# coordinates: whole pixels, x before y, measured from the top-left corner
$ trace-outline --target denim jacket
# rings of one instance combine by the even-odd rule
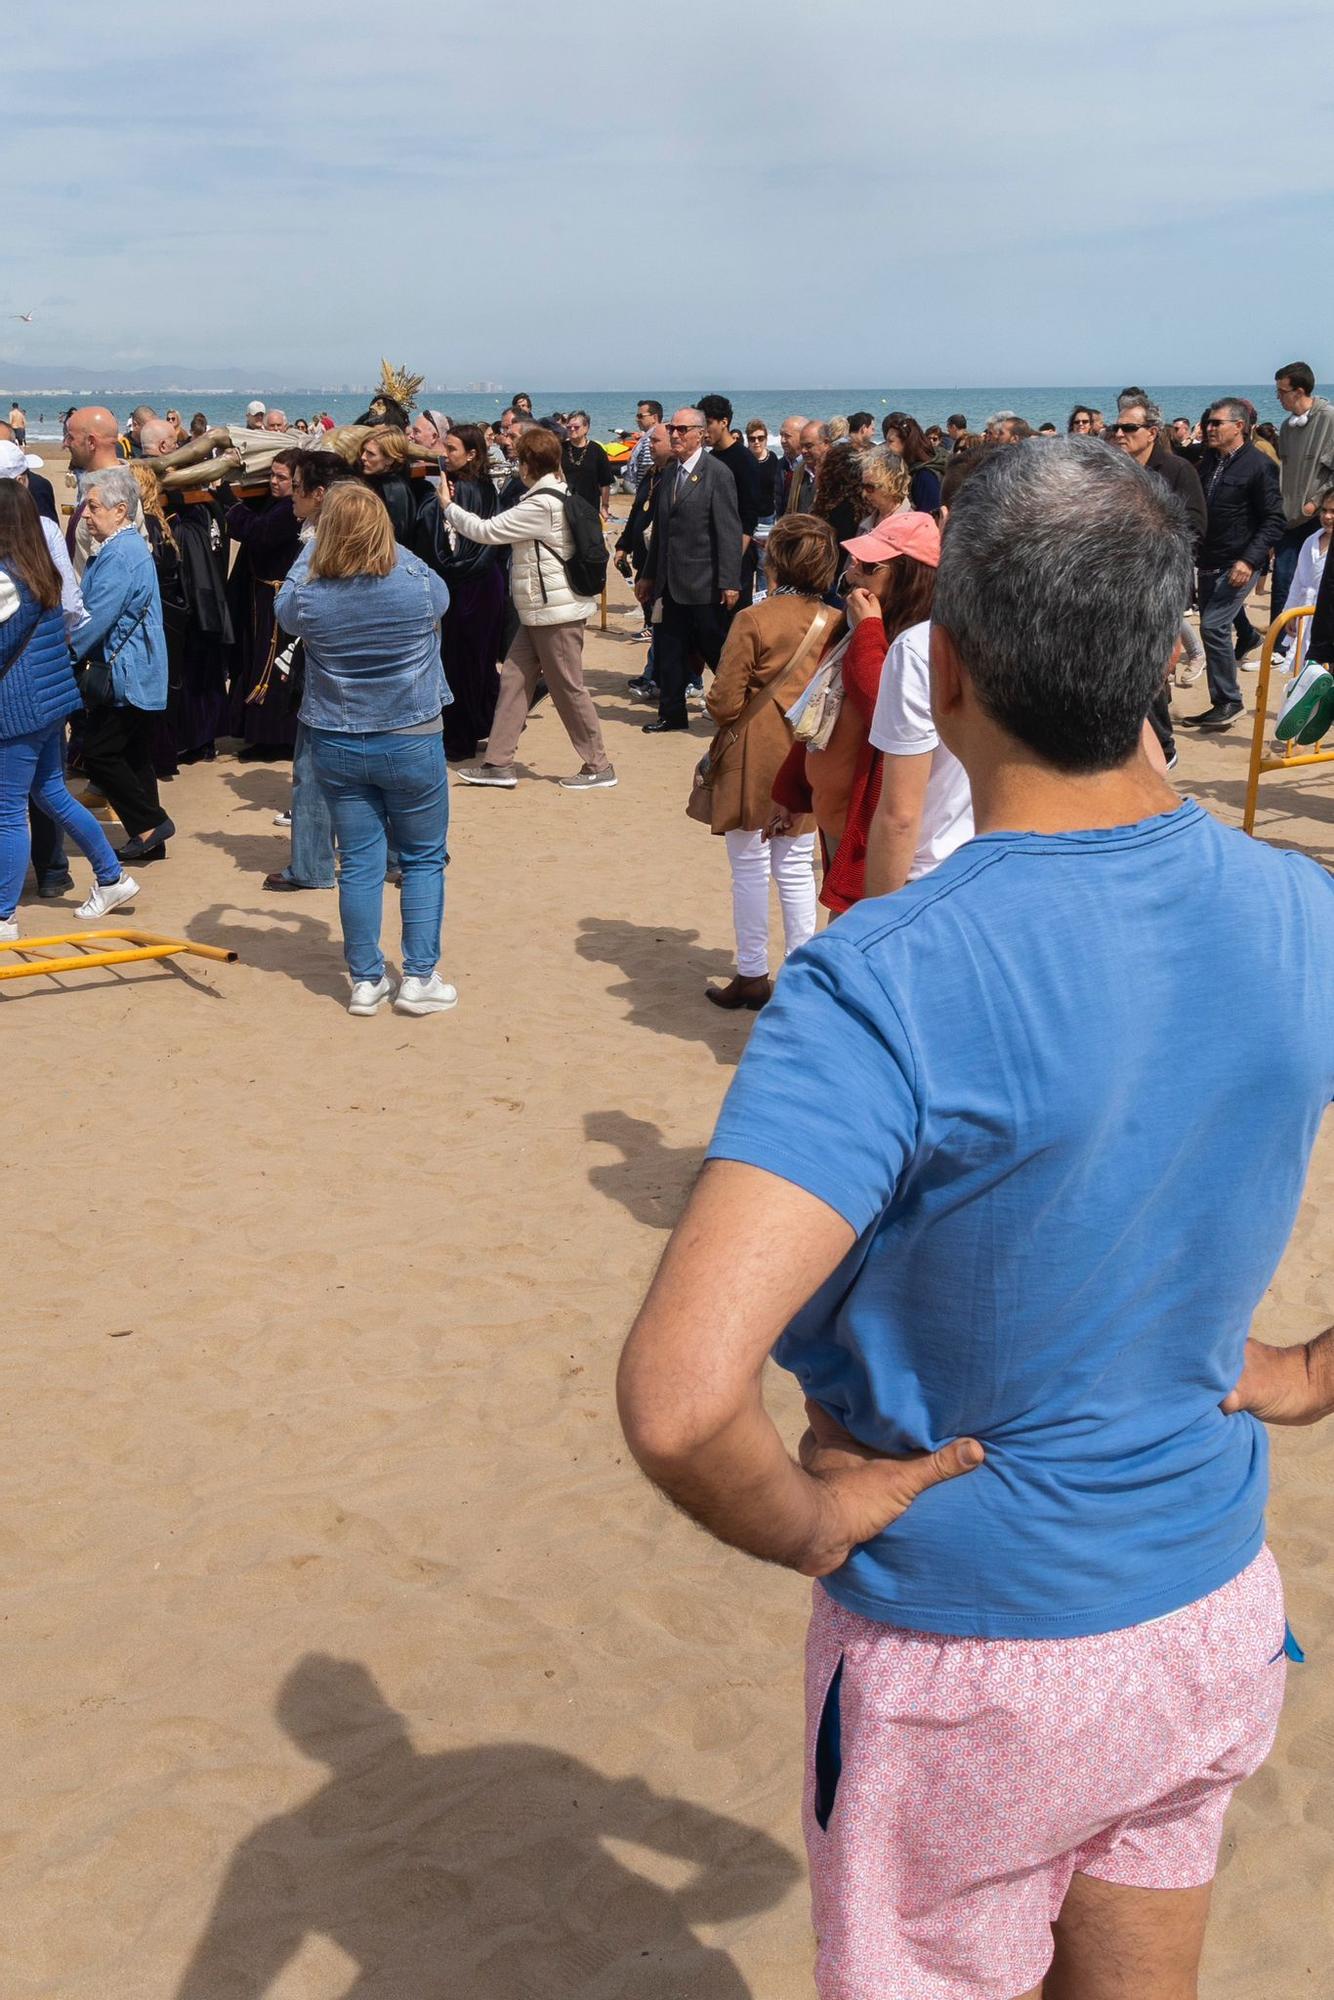
[[[88,619],[71,634],[70,645],[77,659],[104,658],[111,664],[112,703],[151,712],[165,710],[168,690],[167,654],[158,583],[152,557],[142,537],[132,528],[119,531],[97,549],[85,569],[81,586]]]
[[[309,578],[310,544],[297,557],[274,603],[279,626],[305,641],[306,679],[299,719],[308,727],[363,734],[399,729],[433,719],[453,700],[441,664],[439,622],[450,600],[447,586],[423,561],[398,546],[396,568],[385,577]]]

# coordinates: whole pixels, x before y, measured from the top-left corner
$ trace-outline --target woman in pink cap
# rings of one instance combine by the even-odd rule
[[[919,512],[889,514],[870,531],[842,543],[850,559],[846,575],[848,621],[853,633],[840,663],[841,693],[836,719],[822,746],[798,742],[780,770],[772,793],[777,806],[769,825],[769,837],[783,837],[799,817],[813,812],[821,839],[824,874],[819,900],[838,915],[863,898],[867,839],[881,783],[881,756],[868,739],[886,653],[897,635],[930,617],[941,538],[933,517]]]

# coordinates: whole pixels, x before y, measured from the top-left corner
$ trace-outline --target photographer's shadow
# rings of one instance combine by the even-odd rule
[[[791,1854],[768,1836],[694,1804],[657,1794],[639,1778],[614,1779],[548,1746],[513,1741],[421,1754],[367,1670],[357,1662],[310,1654],[291,1672],[277,1700],[278,1718],[304,1754],[328,1766],[331,1775],[303,1804],[260,1825],[236,1851],[176,2000],[261,2000],[307,1939],[331,1939],[359,1968],[344,2000],[609,2000],[630,1993],[643,2000],[752,2000],[729,1954],[698,1941],[692,1928],[766,1910],[789,1892],[800,1873]],[[607,1850],[607,1837],[691,1864],[691,1877],[674,1891],[643,1878]]]

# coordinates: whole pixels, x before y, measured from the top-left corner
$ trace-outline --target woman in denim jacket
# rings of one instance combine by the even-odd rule
[[[314,772],[328,798],[340,855],[339,906],[352,989],[349,1012],[367,1017],[389,999],[402,1014],[428,1014],[454,1007],[458,994],[437,974],[443,913],[448,797],[440,714],[451,697],[441,665],[439,627],[450,597],[446,585],[424,562],[396,544],[390,518],[378,496],[350,480],[328,490],[315,538],[297,558],[276,598],[275,614],[282,629],[304,640],[306,677],[299,721],[312,738]],[[396,996],[380,946],[383,884],[390,836],[399,853],[401,888],[403,979]]]
[[[87,662],[82,756],[85,773],[104,792],[131,839],[118,851],[123,862],[164,859],[166,841],[176,830],[160,804],[152,756],[153,716],[166,708],[168,687],[167,654],[158,581],[150,549],[136,528],[141,506],[138,485],[127,468],[113,467],[86,475],[82,490],[85,518],[97,547],[83,574],[82,589],[88,621],[76,631],[71,642],[78,660]]]
[[[46,544],[34,501],[15,481],[0,480],[0,940],[13,941],[20,935],[15,913],[29,859],[30,841],[28,802],[30,797],[82,850],[95,868],[95,889],[76,912],[82,919],[102,918],[138,893],[93,816],[68,793],[63,772],[63,739],[66,717],[80,706],[61,611],[61,581]]]

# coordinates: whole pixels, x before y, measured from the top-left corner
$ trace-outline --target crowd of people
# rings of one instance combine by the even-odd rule
[[[1309,1423],[1334,1412],[1334,1330],[1294,1350],[1247,1338],[1286,1242],[1334,1077],[1334,932],[1329,875],[1305,857],[1250,842],[1174,792],[1171,682],[1195,678],[1191,599],[1210,699],[1200,730],[1232,728],[1258,637],[1246,604],[1267,572],[1270,618],[1299,603],[1314,613],[1292,663],[1303,729],[1334,685],[1334,414],[1304,362],[1276,372],[1286,420],[1270,441],[1240,395],[1172,423],[1142,387],[1035,432],[1012,412],[934,432],[905,412],[783,422],[777,444],[715,392],[671,413],[645,399],[615,558],[633,583],[648,653],[628,692],[655,704],[647,736],[684,733],[701,705],[715,729],[681,802],[723,845],[731,869],[737,969],[707,1000],[759,1014],[695,1189],[622,1355],[619,1410],[634,1457],[676,1504],[727,1544],[812,1577],[805,1810],[823,2000],[927,1991],[943,2000],[1191,2000],[1226,1806],[1272,1744],[1292,1641],[1265,1532],[1265,1422]],[[581,411],[540,419],[516,397],[493,434],[378,397],[361,425],[296,442],[281,411],[182,440],[176,413],[71,410],[64,428],[78,499],[65,523],[15,426],[0,441],[0,934],[10,941],[31,850],[41,894],[63,892],[67,837],[93,867],[85,919],[128,903],[175,833],[159,797],[168,769],[238,732],[250,754],[292,756],[291,857],[273,893],[337,886],[353,1015],[444,1013],[458,996],[439,972],[450,784],[513,791],[526,719],[545,690],[573,747],[572,793],[618,782],[583,678],[582,641],[605,575],[613,471]],[[765,1409],[761,1375],[771,1350],[806,1394],[809,1428],[794,1460]],[[1229,1059],[1182,1076],[1161,1059],[1184,1017]],[[65,781],[74,765],[109,799],[128,836],[117,851]],[[380,940],[386,879],[401,887],[402,979],[391,978]],[[1210,1185],[1214,1198],[1184,1205],[1163,1255],[1163,1190]],[[791,963],[775,983],[767,956],[772,883]],[[262,467],[267,491],[216,496],[210,478],[244,485]]]
[[[66,411],[63,438],[78,489],[66,519],[25,440],[21,408],[0,429],[0,475],[26,492],[61,592],[41,564],[15,553],[11,589],[32,599],[3,623],[7,644],[22,637],[37,607],[60,622],[80,694],[56,729],[64,765],[109,802],[126,833],[114,882],[99,850],[89,915],[138,892],[131,869],[165,860],[175,829],[160,789],[179,769],[238,739],[241,758],[292,760],[289,858],[263,881],[273,895],[339,887],[356,1008],[395,996],[364,936],[369,909],[346,810],[335,810],[328,735],[435,729],[459,783],[511,791],[522,781],[518,750],[531,706],[548,695],[578,760],[566,790],[605,790],[619,781],[583,678],[583,637],[602,590],[616,471],[582,409],[536,416],[529,396],[517,393],[494,426],[462,423],[382,386],[352,427],[251,401],[239,426],[136,405],[124,425],[99,406]],[[926,427],[904,409],[834,418],[735,422],[730,399],[713,392],[670,414],[645,397],[620,479],[630,501],[613,552],[642,609],[646,654],[628,693],[655,706],[646,736],[681,733],[704,708],[718,728],[695,813],[723,838],[732,871],[737,973],[706,996],[722,1008],[758,1008],[770,997],[766,898],[777,882],[789,950],[811,933],[817,895],[833,914],[921,875],[970,835],[969,789],[932,728],[926,646],[941,533],[963,480],[996,449],[1055,442],[1061,433],[1000,410],[975,431],[962,411]],[[1275,377],[1288,417],[1271,441],[1244,397],[1169,422],[1143,388],[1124,389],[1113,420],[1083,404],[1069,412],[1065,436],[1125,454],[1177,497],[1190,524],[1198,624],[1183,618],[1174,675],[1182,685],[1207,672],[1210,704],[1196,726],[1226,731],[1244,711],[1238,671],[1253,662],[1260,637],[1244,607],[1267,570],[1272,617],[1296,589],[1314,603],[1334,515],[1334,416],[1306,363],[1286,364]],[[31,767],[12,759],[11,860],[0,919],[12,928],[29,842],[39,897],[58,898],[72,886],[63,835],[87,852],[88,833],[46,746]],[[413,910],[410,980],[433,978],[421,934],[419,832],[394,825],[392,787],[378,786],[386,871]],[[390,540],[340,533],[325,563],[318,556],[326,505],[346,483],[381,509]],[[1334,712],[1334,682],[1303,640],[1287,659],[1301,695],[1292,725],[1308,732]],[[435,659],[431,715],[400,722],[370,687],[413,678],[426,652]],[[402,627],[358,608],[386,598],[385,554],[413,582]],[[1177,758],[1169,688],[1162,686],[1145,717],[1168,769]],[[342,626],[300,615],[314,581],[336,584]],[[447,792],[430,777],[436,840],[443,855]],[[12,666],[11,707],[38,657]]]

